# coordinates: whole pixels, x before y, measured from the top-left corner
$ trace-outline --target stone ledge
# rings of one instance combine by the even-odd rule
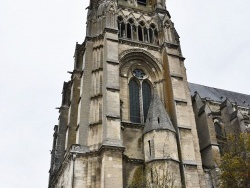
[[[91,100],[98,99],[102,97],[103,95],[101,93],[90,97]]]
[[[183,76],[179,74],[173,73],[170,74],[171,76],[172,77],[183,80]]]
[[[209,148],[209,147],[216,146],[218,147],[220,145],[215,143],[211,143],[209,144],[203,148],[199,150],[201,151],[199,152],[202,152]]]
[[[122,121],[121,124],[123,129],[126,128],[133,128],[140,129],[144,129],[145,124],[144,126],[144,124],[129,122],[126,122]]]
[[[118,60],[114,60],[108,59],[105,61],[109,64],[115,65],[119,65],[119,61]]]
[[[91,73],[94,73],[99,72],[104,70],[102,69],[104,68],[100,67],[91,71],[93,72]]]
[[[113,92],[119,92],[120,90],[120,88],[115,86],[107,86],[106,89]]]
[[[109,119],[120,119],[121,117],[116,115],[108,114],[105,116]]]
[[[197,166],[197,165],[196,161],[190,160],[183,160],[183,165],[186,166],[184,165],[191,166]]]
[[[156,159],[151,159],[147,161],[144,162],[146,163],[150,163],[156,161],[171,161],[175,162],[180,163],[180,161],[172,158],[154,158]]]
[[[187,100],[186,99],[174,98],[174,100],[178,105],[178,103],[182,103],[187,104]]]
[[[145,160],[143,159],[139,159],[131,158],[125,155],[123,155],[123,160],[124,160],[129,163],[138,164],[143,164],[144,166]]]
[[[179,125],[178,127],[179,129],[183,129],[190,130],[191,132],[192,128],[193,127],[183,125]]]
[[[125,44],[136,47],[144,48],[156,51],[159,51],[160,49],[161,48],[157,45],[153,45],[155,44],[148,43],[141,41],[136,41],[129,39],[125,38],[121,38],[120,36],[119,41],[119,43],[124,44]]]

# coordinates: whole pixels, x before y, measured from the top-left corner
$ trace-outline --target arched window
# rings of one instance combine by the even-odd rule
[[[147,42],[158,45],[159,44],[158,33],[157,29],[155,24],[152,23],[149,28],[147,27],[144,21],[139,21],[138,26],[137,25],[137,24],[133,18],[129,18],[126,24],[123,17],[122,16],[118,16],[117,20],[119,33],[118,31],[118,36],[122,38],[127,38],[136,41],[140,41]]]
[[[130,118],[131,122],[139,123],[141,122],[140,117],[140,110],[139,93],[139,86],[136,80],[134,79],[132,79],[129,84],[129,89],[130,105]]]
[[[148,40],[148,31],[144,22],[142,20],[140,23],[139,21],[138,32],[138,37],[139,41],[143,41],[147,42]]]
[[[127,38],[132,39],[133,39],[133,33],[136,32],[136,28],[134,24],[134,21],[131,17],[128,21],[127,26]]]
[[[149,42],[153,44],[158,44],[158,32],[155,25],[153,24],[151,24],[149,30]]]
[[[125,28],[125,24],[123,19],[120,15],[118,18],[118,23],[119,37],[125,37],[126,35]]]
[[[143,41],[143,30],[141,25],[139,25],[138,28],[138,37],[139,41]]]
[[[215,122],[214,124],[216,135],[224,137],[225,136],[224,133],[223,127],[221,126],[219,122]]]
[[[147,75],[140,69],[137,69],[133,70],[133,76],[134,76],[129,83],[129,90],[130,110],[130,121],[136,123],[138,123],[145,122],[149,108],[149,107],[151,100],[151,86],[149,82],[146,78],[147,78]]]

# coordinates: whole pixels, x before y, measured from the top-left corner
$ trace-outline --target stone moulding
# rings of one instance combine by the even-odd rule
[[[135,41],[128,39],[123,38],[119,38],[119,43],[123,44],[127,44],[127,45],[136,47],[145,48],[155,51],[159,51],[162,49],[159,46],[151,44],[152,43],[147,43],[140,41]]]
[[[142,159],[137,159],[127,157],[129,156],[124,155],[123,154],[123,158],[126,162],[136,164],[140,164],[144,165],[145,163],[146,162]]]
[[[54,187],[56,184],[59,178],[63,172],[65,167],[72,159],[73,155],[74,155],[77,157],[93,157],[100,156],[101,153],[105,151],[118,151],[123,153],[125,149],[123,146],[117,145],[112,145],[114,146],[108,145],[104,145],[106,144],[101,145],[99,149],[98,150],[90,151],[88,147],[87,146],[83,146],[76,144],[75,144],[71,146],[71,147],[67,152],[65,155],[64,159],[61,166],[59,168],[52,176],[51,183],[49,187]]]
[[[131,128],[142,129],[143,130],[145,125],[143,124],[128,122],[123,122],[125,121],[121,122],[122,128]]]
[[[159,67],[162,68],[162,66],[158,60],[150,53],[143,49],[138,48],[134,48],[132,49],[126,50],[121,53],[120,52],[119,58],[121,62],[128,54],[137,53],[142,53],[150,58],[155,62],[156,62]]]
[[[169,157],[165,157],[167,158],[160,158],[150,159],[149,161],[145,162],[146,164],[151,163],[157,161],[171,161],[175,162],[180,163],[180,161]]]

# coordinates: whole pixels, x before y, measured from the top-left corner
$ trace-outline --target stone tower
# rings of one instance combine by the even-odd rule
[[[205,187],[204,175],[202,167],[196,127],[184,64],[184,59],[182,55],[178,35],[170,18],[170,14],[166,9],[165,0],[91,0],[88,9],[86,38],[83,44],[76,44],[74,69],[71,73],[71,80],[64,84],[62,105],[59,109],[59,124],[55,128],[49,183],[49,188],[85,188],[93,187],[99,188],[157,187],[156,177],[162,182],[169,178],[176,187],[196,188]]]

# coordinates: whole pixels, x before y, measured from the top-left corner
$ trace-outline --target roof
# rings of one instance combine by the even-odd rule
[[[200,96],[202,98],[206,98],[213,101],[220,102],[220,103],[226,100],[227,99],[229,99],[230,102],[235,103],[240,106],[249,108],[250,106],[250,95],[234,92],[216,88],[206,86],[192,83],[189,83],[189,87],[192,97],[197,92]]]
[[[144,134],[151,131],[156,130],[169,130],[173,132],[175,132],[175,130],[169,117],[162,102],[159,97],[156,91],[154,91],[154,93],[152,97],[149,109],[146,120],[145,125],[143,132]]]

